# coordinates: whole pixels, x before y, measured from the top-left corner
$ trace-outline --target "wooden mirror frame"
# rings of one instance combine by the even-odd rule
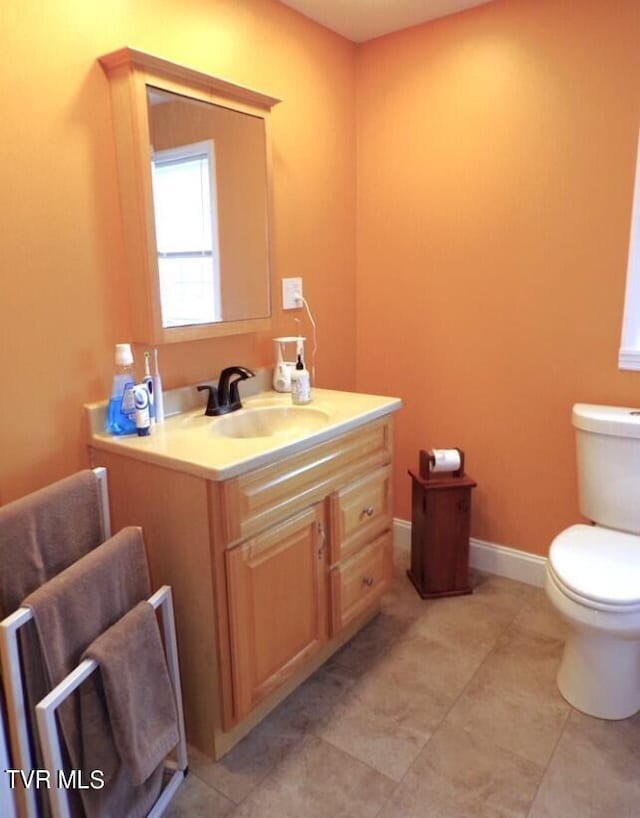
[[[147,86],[259,117],[264,120],[267,180],[267,223],[272,225],[272,172],[270,126],[270,110],[281,100],[262,93],[125,46],[98,59],[110,82],[123,228],[128,269],[132,322],[131,333],[133,342],[154,345],[268,330],[271,324],[271,299],[273,291],[273,270],[271,241],[268,236],[269,316],[265,317],[168,328],[162,326],[151,173],[149,161],[150,138],[147,105]]]

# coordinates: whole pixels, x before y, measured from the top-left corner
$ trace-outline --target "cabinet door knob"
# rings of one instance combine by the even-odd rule
[[[367,576],[362,578],[363,584],[369,587],[373,586],[374,579],[373,577]]]
[[[374,508],[371,506],[369,506],[363,510],[362,514],[367,516],[369,517],[373,516],[374,512]]]

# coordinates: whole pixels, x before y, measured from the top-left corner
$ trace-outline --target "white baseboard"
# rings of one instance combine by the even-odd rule
[[[543,586],[546,558],[516,549],[471,538],[469,559],[471,567],[484,571],[537,586]],[[410,551],[411,539],[411,522],[395,517],[394,522],[394,544],[397,549]]]

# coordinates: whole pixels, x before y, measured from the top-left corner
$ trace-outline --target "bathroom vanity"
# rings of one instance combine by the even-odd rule
[[[314,389],[314,401],[309,407],[292,407],[289,396],[266,392],[244,401],[244,409],[222,418],[206,418],[200,408],[179,413],[154,429],[153,436],[113,438],[101,431],[102,404],[88,406],[91,462],[108,467],[113,529],[135,524],[143,527],[154,585],[166,583],[173,587],[189,741],[210,756],[219,758],[374,615],[392,571],[392,413],[402,405],[398,399]]]
[[[142,525],[154,584],[170,584],[174,595],[187,729],[190,743],[217,759],[375,614],[391,570],[391,413],[400,407],[399,399],[316,390],[311,406],[293,408],[289,394],[263,393],[248,400],[245,408],[219,418],[205,417],[194,389],[181,391],[180,410],[146,437],[113,438],[103,433],[105,405],[88,406],[90,461],[108,468],[113,528]],[[150,344],[169,343],[270,329],[271,113],[277,98],[128,47],[99,58],[110,85],[132,316],[136,315],[133,340]],[[187,212],[186,224],[208,224],[201,236],[173,235]],[[196,257],[204,276],[174,276]],[[187,184],[196,165],[198,185]]]

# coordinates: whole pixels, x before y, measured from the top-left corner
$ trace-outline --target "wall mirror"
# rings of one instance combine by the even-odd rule
[[[270,314],[270,165],[269,112],[278,99],[126,47],[99,59],[110,79],[124,232],[130,274],[134,340],[143,343],[163,343],[268,329]]]

